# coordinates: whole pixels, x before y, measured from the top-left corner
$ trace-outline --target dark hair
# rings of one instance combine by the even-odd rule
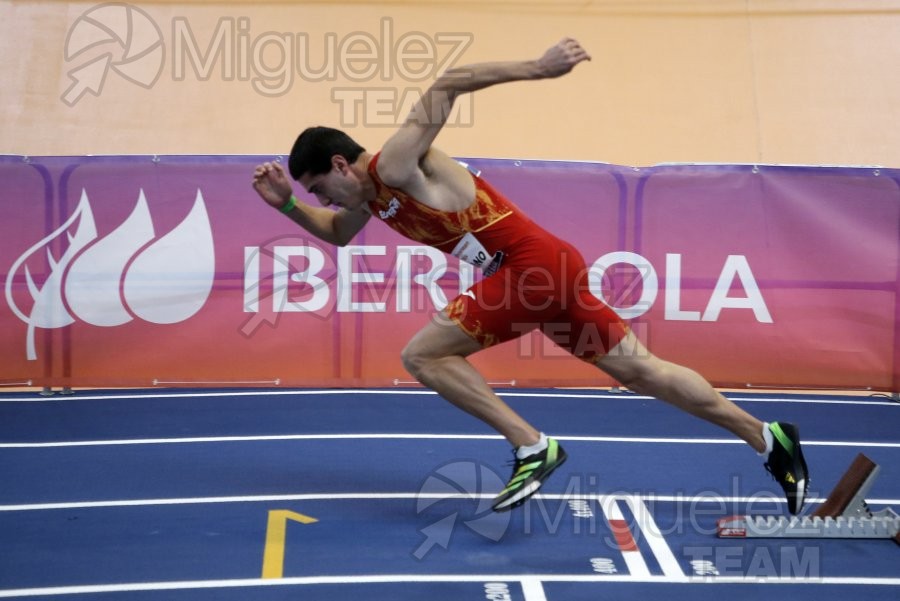
[[[349,163],[353,163],[365,149],[357,143],[345,133],[336,129],[318,126],[308,128],[299,135],[291,151],[288,164],[290,173],[293,179],[297,180],[305,174],[316,175],[327,173],[331,170],[331,158],[335,155],[343,156]]]

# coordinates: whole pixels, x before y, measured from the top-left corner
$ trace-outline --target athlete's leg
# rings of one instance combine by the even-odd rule
[[[597,366],[628,388],[638,393],[654,397],[667,402],[689,413],[729,430],[752,446],[758,452],[765,451],[766,445],[763,435],[763,423],[720,394],[698,373],[688,368],[661,359],[651,354],[633,333],[629,333],[607,354],[593,361]]]
[[[784,489],[790,513],[796,514],[802,509],[808,485],[808,472],[801,448],[798,429],[792,424],[777,421],[766,425],[717,392],[703,377],[689,368],[663,360],[651,354],[615,312],[594,296],[586,282],[588,270],[581,261],[571,273],[578,273],[573,286],[575,300],[555,319],[571,324],[569,338],[561,342],[573,354],[594,364],[630,389],[665,401],[676,407],[728,430],[746,442],[759,453],[768,455],[764,465]],[[572,263],[578,263],[579,255],[571,253]]]
[[[595,364],[632,390],[658,398],[703,419],[727,429],[748,443],[760,454],[768,452],[765,466],[785,491],[789,512],[796,515],[803,507],[809,482],[807,466],[802,453],[798,429],[792,424],[773,422],[766,427],[761,421],[746,412],[720,394],[701,376],[688,368],[662,360],[650,354],[633,333],[629,332],[609,354],[593,360]],[[769,439],[764,438],[764,428]]]
[[[410,341],[402,353],[402,359],[405,367],[418,381],[435,391],[451,403],[485,422],[505,437],[515,448],[535,444],[539,439],[539,432],[514,411],[494,393],[483,377],[466,358],[483,346],[443,314],[439,314],[436,318],[418,332]]]
[[[504,436],[511,444],[516,452],[512,474],[507,484],[494,499],[492,506],[494,511],[505,511],[521,505],[539,489],[544,481],[566,460],[566,453],[556,440],[543,436],[496,395],[481,375],[467,360],[467,356],[481,349],[483,345],[445,315],[441,315],[418,332],[403,351],[404,365],[419,381],[436,391],[453,404],[482,420]]]

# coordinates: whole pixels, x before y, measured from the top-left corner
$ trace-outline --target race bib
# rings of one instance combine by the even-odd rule
[[[500,267],[504,254],[502,251],[498,251],[491,257],[488,252],[472,233],[466,233],[450,254],[465,262],[473,265],[483,270],[486,276],[491,275]]]

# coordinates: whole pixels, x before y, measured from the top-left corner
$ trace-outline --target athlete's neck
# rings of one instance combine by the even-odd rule
[[[362,189],[363,197],[366,202],[370,202],[375,200],[377,196],[377,189],[368,170],[374,155],[367,152],[362,152],[352,166],[353,169],[361,183]]]

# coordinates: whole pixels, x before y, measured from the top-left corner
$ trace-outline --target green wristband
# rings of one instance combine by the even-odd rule
[[[291,212],[297,205],[297,201],[296,197],[292,194],[289,200],[283,206],[279,208],[280,212],[287,214]]]

